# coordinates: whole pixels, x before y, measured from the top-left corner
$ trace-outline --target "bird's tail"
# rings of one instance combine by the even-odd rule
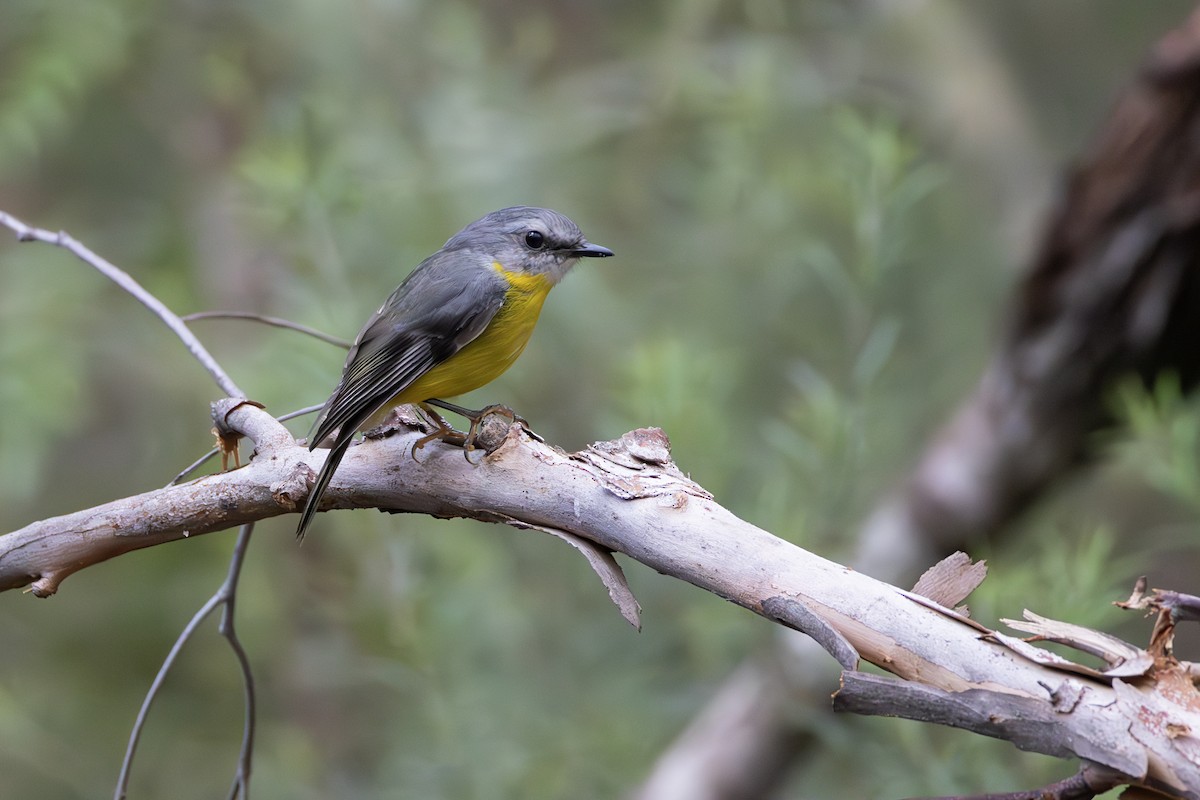
[[[321,499],[334,473],[344,456],[346,451],[352,440],[350,435],[339,440],[329,451],[326,460],[321,468],[308,496],[297,527],[296,534],[297,541],[302,541],[306,531],[318,510]]]

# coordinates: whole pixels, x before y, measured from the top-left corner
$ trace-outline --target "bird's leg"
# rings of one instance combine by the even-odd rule
[[[417,451],[423,449],[425,445],[434,440],[445,441],[458,446],[465,446],[468,435],[454,429],[451,425],[426,402],[416,404],[427,418],[437,429],[433,432],[421,438],[414,444],[412,452],[415,461]]]
[[[475,442],[481,422],[490,415],[496,415],[506,418],[512,423],[517,423],[527,428],[528,422],[509,407],[499,404],[488,405],[479,410],[473,410],[440,400],[432,399],[420,405],[430,404],[452,412],[470,421],[470,428],[461,442],[453,442],[463,447],[465,455],[470,462],[470,454],[475,448]],[[454,431],[457,436],[462,436],[460,432]],[[445,437],[439,437],[446,441]]]

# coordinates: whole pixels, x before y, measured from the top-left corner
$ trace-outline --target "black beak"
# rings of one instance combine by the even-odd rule
[[[584,242],[570,251],[571,257],[609,257],[615,255],[612,251],[602,246],[586,242]]]

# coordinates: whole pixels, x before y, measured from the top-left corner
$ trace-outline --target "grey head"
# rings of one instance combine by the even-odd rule
[[[588,242],[576,224],[564,215],[549,209],[525,206],[516,206],[495,211],[468,225],[448,240],[442,251],[469,249],[484,253],[508,270],[543,275],[556,284],[581,257],[605,257],[614,255],[611,250]]]

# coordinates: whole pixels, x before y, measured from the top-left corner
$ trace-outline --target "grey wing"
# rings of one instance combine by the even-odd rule
[[[324,406],[308,444],[311,450],[339,429],[339,439],[350,436],[393,397],[431,369],[452,356],[484,330],[502,304],[505,292],[504,280],[490,271],[480,273],[476,267],[439,271],[427,262],[412,273],[364,326],[348,356],[340,383]]]

